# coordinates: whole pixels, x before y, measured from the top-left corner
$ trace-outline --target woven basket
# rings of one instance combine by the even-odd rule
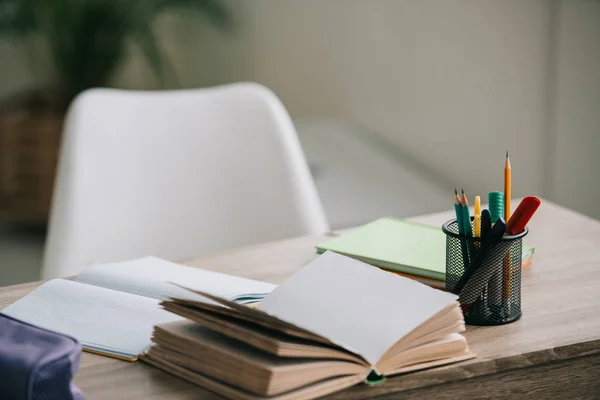
[[[13,101],[6,102],[0,110],[0,220],[21,223],[46,223],[48,218],[53,187],[61,131],[64,117],[64,113],[56,107],[48,106],[43,102],[25,104]]]

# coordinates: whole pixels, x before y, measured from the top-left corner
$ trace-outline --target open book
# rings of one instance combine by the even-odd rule
[[[152,338],[154,345],[141,357],[147,362],[226,397],[237,399],[311,399],[348,387],[363,381],[474,358],[460,332],[465,329],[462,313],[455,295],[436,290],[410,279],[383,271],[351,258],[331,252],[326,252],[279,286],[254,309],[208,293],[190,289],[192,293],[204,295],[211,303],[188,298],[177,298],[162,302],[163,308],[187,319],[156,326]]]
[[[5,314],[29,323],[72,336],[79,340],[85,350],[132,361],[150,345],[150,339],[154,325],[182,319],[159,308],[159,301],[174,297],[194,300],[205,299],[169,282],[217,295],[235,302],[248,305],[259,301],[272,291],[275,285],[181,265],[152,257],[147,257],[130,261],[90,266],[73,280],[56,279],[46,282],[27,296],[2,310]]]

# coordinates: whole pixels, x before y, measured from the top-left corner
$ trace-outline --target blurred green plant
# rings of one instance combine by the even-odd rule
[[[228,5],[221,0],[0,0],[0,35],[26,41],[41,38],[48,49],[51,65],[59,91],[67,103],[76,95],[87,88],[107,86],[114,74],[125,58],[128,42],[132,41],[139,46],[154,74],[162,85],[170,74],[174,77],[174,71],[158,41],[154,28],[155,21],[161,14],[178,12],[184,15],[202,17],[216,27],[226,30],[232,27],[232,15]]]

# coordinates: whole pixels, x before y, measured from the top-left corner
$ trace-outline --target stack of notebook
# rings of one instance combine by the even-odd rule
[[[317,246],[317,252],[322,253],[329,250],[363,261],[381,268],[416,280],[433,287],[443,289],[445,285],[446,239],[441,228],[389,217],[384,217],[331,239]],[[531,263],[534,251],[534,247],[523,245],[523,268]]]
[[[384,381],[386,376],[457,362],[474,357],[460,332],[464,330],[464,320],[455,295],[433,289],[410,279],[390,274],[361,262],[332,252],[327,252],[274,289],[255,309],[199,290],[190,290],[193,294],[205,296],[211,302],[187,297],[178,297],[162,302],[163,308],[187,319],[156,326],[152,338],[154,345],[142,356],[144,361],[223,396],[234,399],[313,399],[362,382],[372,383]]]

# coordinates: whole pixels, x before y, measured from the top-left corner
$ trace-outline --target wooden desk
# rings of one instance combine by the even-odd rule
[[[479,355],[476,359],[450,366],[393,377],[382,385],[371,387],[361,385],[333,395],[331,399],[359,399],[377,396],[381,398],[435,399],[476,398],[600,398],[600,222],[594,220],[545,201],[532,223],[526,241],[537,246],[533,265],[523,270],[523,316],[520,321],[500,327],[469,327],[465,335],[472,350]],[[142,363],[129,363],[84,353],[75,381],[89,399],[213,399],[217,396]],[[300,238],[245,248],[191,261],[185,264],[278,283],[315,257],[314,245],[324,240],[326,236]],[[0,288],[0,309],[24,296],[41,283],[34,283]],[[450,216],[450,212],[413,218],[418,221],[438,226]]]

